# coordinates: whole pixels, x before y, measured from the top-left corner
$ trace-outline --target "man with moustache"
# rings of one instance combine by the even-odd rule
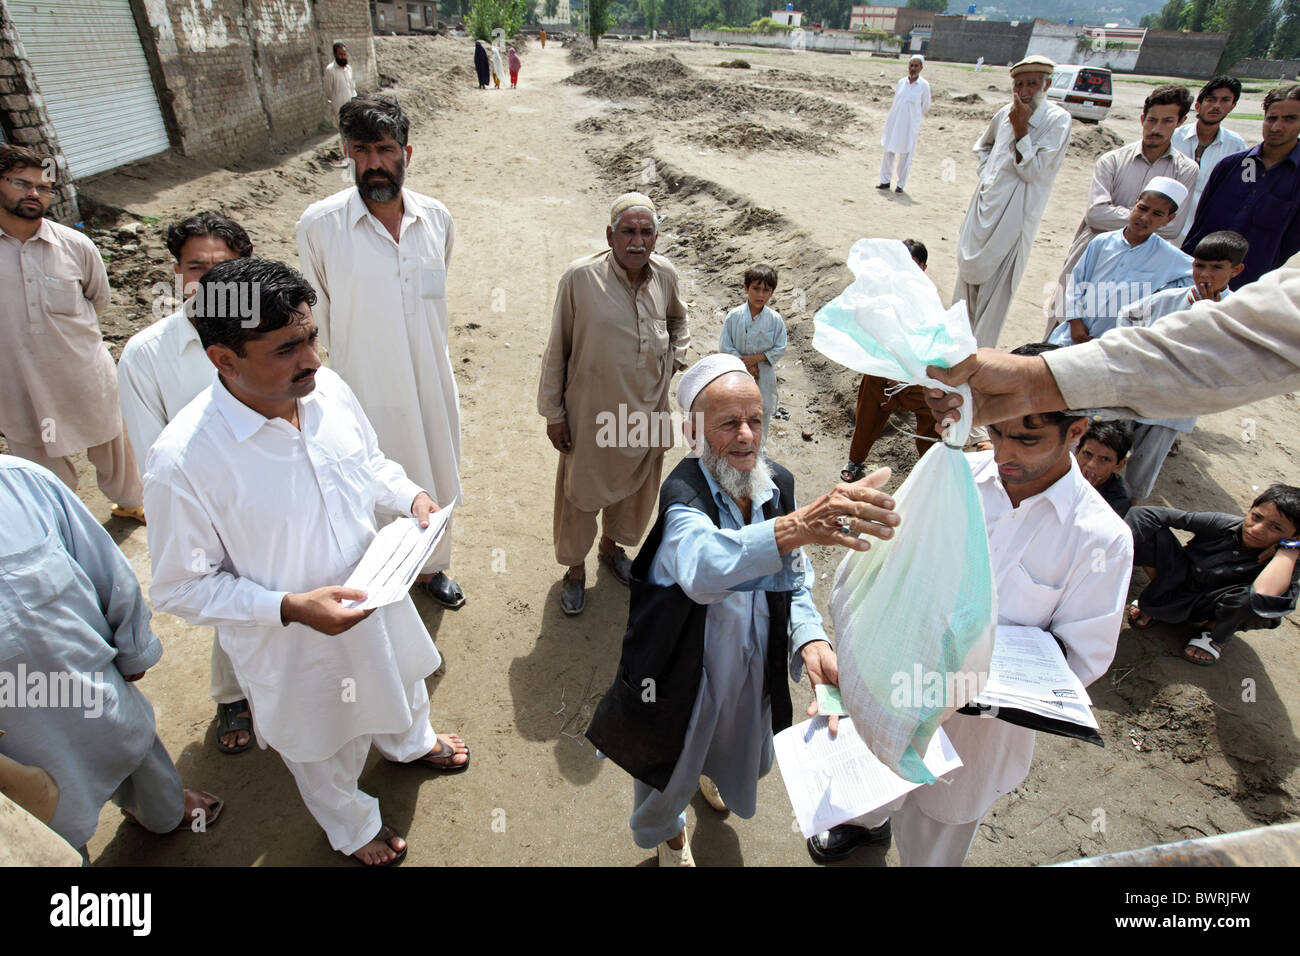
[[[83,449],[95,469],[99,487],[113,505],[112,514],[143,522],[142,491],[135,457],[121,418],[115,365],[102,337],[98,316],[110,303],[110,289],[105,266],[95,245],[83,234],[44,217],[53,200],[55,161],[24,147],[0,143],[0,426],[12,455],[40,464],[56,474],[75,493],[79,481],[72,456]]]
[[[217,375],[212,384],[169,423],[155,444],[144,479],[154,606],[198,625],[215,625],[253,711],[261,744],[276,749],[293,775],[309,811],[326,832],[333,848],[368,865],[392,864],[405,855],[406,843],[380,816],[378,802],[356,786],[372,743],[389,762],[416,764],[441,774],[467,770],[470,752],[455,734],[434,735],[424,680],[441,661],[410,598],[366,611],[348,605],[366,594],[342,586],[376,535],[375,507],[414,516],[424,528],[439,505],[384,454],[355,395],[335,372],[320,368],[312,286],[281,262],[240,258],[221,263],[204,275],[194,300],[194,322]]]
[[[1244,269],[1229,282],[1233,292],[1277,268],[1300,251],[1300,84],[1269,90],[1264,99],[1263,141],[1254,147],[1225,156],[1210,174],[1192,225],[1182,248],[1191,255],[1203,238],[1216,231],[1231,230],[1243,236],[1249,244]]]
[[[883,468],[852,484],[844,483],[799,509],[790,471],[762,455],[762,392],[738,356],[715,353],[698,361],[680,379],[675,398],[686,416],[682,431],[695,452],[676,466],[660,490],[658,520],[631,569],[632,597],[618,674],[597,709],[586,735],[596,746],[635,778],[631,826],[637,846],[657,849],[659,866],[694,866],[684,812],[698,787],[712,806],[749,819],[755,812],[758,780],[772,768],[773,734],[791,725],[793,712],[787,677],[798,682],[806,665],[811,685],[838,683],[837,660],[812,599],[813,572],[802,551],[804,544],[836,545],[864,552],[870,546],[863,534],[888,539],[899,522],[892,499],[880,490],[891,474]]]
[[[348,155],[346,138],[342,134],[339,122],[340,110],[346,102],[357,95],[354,79],[346,45],[339,40],[333,43],[333,59],[324,70],[323,79],[327,99],[329,103],[335,128],[340,130],[341,160],[334,165],[338,168],[346,167]]]
[[[369,93],[349,100],[340,111],[340,123],[354,167],[356,185],[309,206],[296,229],[300,268],[317,293],[315,313],[322,348],[328,352],[330,366],[350,385],[377,433],[381,447],[440,502],[448,506],[460,497],[460,412],[450,356],[446,282],[454,235],[452,217],[442,202],[402,187],[414,147],[407,144],[410,122],[394,99]],[[420,586],[443,607],[456,610],[466,602],[462,590],[450,576],[452,521],[419,578]]]
[[[1089,419],[1066,411],[1020,416],[988,424],[993,451],[966,455],[982,505],[997,597],[998,627],[1033,627],[1049,632],[1063,648],[1066,663],[1086,687],[1107,671],[1114,656],[1123,617],[1133,551],[1133,536],[1120,518],[1085,479],[1071,451],[1089,427]],[[956,713],[942,724],[964,765],[936,785],[918,788],[896,801],[808,840],[809,853],[821,863],[842,859],[860,846],[883,843],[893,834],[902,866],[960,866],[993,802],[1023,783],[1031,766],[1036,732],[998,719]],[[1038,343],[1020,347],[1011,354],[1030,357],[1052,352],[1058,346]]]
[[[563,611],[573,617],[585,608],[585,561],[596,535],[598,516],[602,519],[598,557],[622,583],[628,583],[631,561],[621,545],[636,545],[650,520],[660,479],[664,453],[674,440],[668,417],[669,388],[674,371],[683,368],[690,335],[677,272],[668,260],[653,253],[659,224],[652,199],[636,192],[621,195],[612,205],[606,239],[610,249],[573,260],[558,280],[551,334],[543,356],[537,407],[546,420],[547,437],[560,454],[554,499],[553,530],[556,559],[567,568],[559,597]]]
[[[1197,180],[1198,172],[1195,164],[1172,146],[1172,137],[1191,107],[1190,95],[1185,87],[1174,85],[1158,86],[1146,99],[1141,117],[1142,136],[1139,140],[1103,154],[1095,164],[1087,209],[1073,239],[1051,299],[1047,304],[1048,322],[1044,338],[1067,316],[1070,274],[1082,258],[1090,242],[1099,235],[1128,228],[1132,208],[1154,178],[1172,179],[1191,192]],[[1189,204],[1183,201],[1174,217],[1157,229],[1155,235],[1169,242],[1175,242],[1191,219]]]
[[[1237,104],[1242,90],[1240,81],[1233,77],[1222,75],[1213,78],[1199,91],[1195,103],[1196,121],[1177,127],[1172,136],[1173,148],[1195,162],[1199,168],[1197,182],[1179,240],[1180,245],[1190,230],[1199,201],[1210,175],[1217,164],[1225,155],[1247,149],[1244,138],[1222,125]]]
[[[994,346],[1028,262],[1030,251],[1056,175],[1065,157],[1071,122],[1068,112],[1045,99],[1045,86],[1056,65],[1043,55],[1031,55],[1010,69],[1014,89],[1012,102],[1000,109],[976,144],[979,181],[960,229],[957,253],[957,280],[952,299],[965,301],[973,332],[980,346]]]

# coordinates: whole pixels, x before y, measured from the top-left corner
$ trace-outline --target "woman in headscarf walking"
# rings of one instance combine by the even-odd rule
[[[489,81],[489,65],[488,56],[484,48],[481,40],[476,40],[474,52],[474,64],[480,89],[486,89]]]
[[[495,88],[501,88],[501,80],[504,74],[504,67],[501,52],[498,46],[494,43],[491,48],[490,59],[492,78]]]
[[[507,63],[510,75],[511,88],[517,88],[518,75],[521,67],[521,61],[514,47],[512,46],[508,48]]]

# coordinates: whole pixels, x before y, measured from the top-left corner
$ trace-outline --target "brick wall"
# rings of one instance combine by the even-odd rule
[[[182,153],[227,158],[296,141],[329,121],[321,74],[330,57],[334,39],[347,43],[358,90],[377,88],[378,82],[367,0],[212,0],[202,5],[169,3],[164,0],[134,0],[140,7],[156,50],[162,85],[174,119]]]
[[[1227,33],[1186,33],[1179,31],[1149,31],[1143,39],[1134,71],[1143,75],[1207,79],[1212,77],[1227,41]]]
[[[69,178],[66,160],[59,147],[56,134],[46,115],[35,77],[29,65],[18,34],[4,7],[0,4],[0,121],[6,141],[32,148],[42,155],[55,157],[56,189],[49,216],[60,221],[73,221],[79,218],[75,187]]]
[[[1034,26],[1033,20],[1021,20],[1014,26],[1008,21],[989,21],[969,20],[961,16],[936,16],[934,18],[934,29],[930,40],[928,57],[933,60],[973,63],[981,56],[988,65],[1001,65],[1017,62],[1024,58]]]

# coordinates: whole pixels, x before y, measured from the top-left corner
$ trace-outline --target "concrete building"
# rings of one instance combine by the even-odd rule
[[[415,2],[415,0],[387,2],[370,0],[369,6],[374,32],[378,34],[404,34],[437,32],[439,11],[437,2]]]
[[[184,155],[227,160],[298,140],[330,121],[321,77],[335,39],[347,42],[359,90],[378,86],[369,11],[365,0],[204,0],[188,4],[155,0],[0,0],[0,132],[6,141],[21,143],[56,157],[61,189],[52,213],[62,221],[77,217],[74,181],[174,148]]]
[[[783,9],[779,10],[772,10],[770,16],[777,23],[795,27],[801,26],[804,13],[801,11],[796,11],[792,9]]]

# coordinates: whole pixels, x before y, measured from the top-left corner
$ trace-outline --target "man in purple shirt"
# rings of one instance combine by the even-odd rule
[[[1207,234],[1220,230],[1231,230],[1244,235],[1250,244],[1243,271],[1229,283],[1233,291],[1276,268],[1300,250],[1300,84],[1271,90],[1264,98],[1263,141],[1255,147],[1225,156],[1212,171],[1197,208],[1195,218],[1182,248],[1190,253]]]

